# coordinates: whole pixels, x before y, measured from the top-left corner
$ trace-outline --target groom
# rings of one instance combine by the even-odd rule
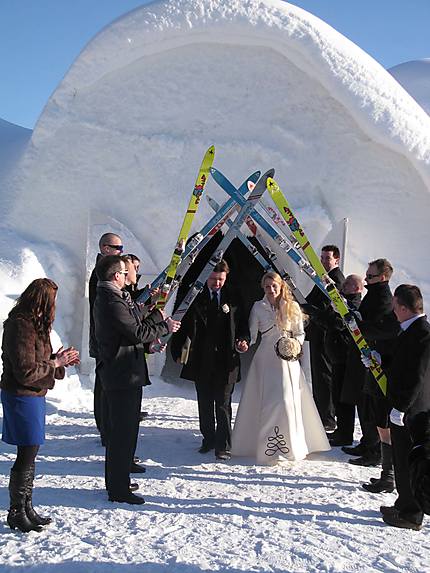
[[[213,449],[218,460],[228,460],[231,456],[231,398],[235,384],[240,378],[240,363],[239,352],[243,351],[249,336],[248,326],[239,303],[229,287],[225,284],[229,270],[226,260],[221,260],[214,268],[208,279],[204,288],[195,300],[182,320],[182,327],[172,338],[171,351],[174,360],[182,364],[181,378],[194,381],[197,394],[200,430],[203,438],[199,453],[206,453]]]

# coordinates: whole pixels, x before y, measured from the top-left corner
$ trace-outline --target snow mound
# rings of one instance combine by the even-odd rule
[[[393,76],[430,116],[430,58],[427,59],[417,60],[402,63],[393,67],[388,70]]]

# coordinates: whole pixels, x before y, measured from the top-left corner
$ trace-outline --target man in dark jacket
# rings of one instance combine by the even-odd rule
[[[94,303],[97,295],[97,289],[98,279],[95,266],[91,274],[89,282],[89,304],[90,308],[89,315],[90,322],[89,339],[89,356],[98,360],[98,354],[97,343],[95,333],[95,324],[93,314]],[[94,389],[94,414],[96,425],[101,437],[102,445],[106,445],[105,432],[103,418],[103,392],[102,385],[99,379],[96,367]],[[96,259],[96,264],[103,256],[112,255],[118,255],[122,253],[123,249],[121,238],[117,235],[113,233],[105,233],[100,237],[99,244],[99,253]]]
[[[382,456],[383,473],[375,486],[371,483],[363,484],[363,489],[375,493],[394,489],[391,447],[388,419],[389,405],[372,375],[364,370],[357,368],[356,373],[362,377],[357,383],[357,374],[354,378],[354,382],[360,390],[357,403],[360,422],[363,434],[360,444],[355,449],[344,448],[345,452],[359,457],[349,461],[355,465],[372,466],[379,465]],[[370,347],[383,356],[384,360],[388,358],[392,352],[394,342],[399,332],[399,325],[393,310],[393,299],[389,283],[394,270],[391,264],[387,259],[381,259],[370,262],[366,274],[366,286],[367,292],[359,308],[361,318],[357,322],[360,329]],[[354,350],[357,356],[358,351]]]
[[[120,256],[108,255],[99,260],[96,268],[99,280],[94,308],[95,331],[98,350],[98,360],[97,369],[106,399],[107,410],[106,419],[109,426],[108,433],[109,437],[106,450],[105,478],[110,501],[124,502],[134,504],[144,503],[143,498],[130,493],[130,467],[135,450],[138,432],[140,406],[143,386],[148,384],[148,372],[144,353],[152,350],[151,345],[158,337],[178,329],[181,324],[169,318],[165,320],[162,312],[155,310],[143,320],[132,300],[128,292],[123,291],[127,272],[125,264]]]
[[[336,429],[335,412],[333,398],[332,364],[326,352],[325,341],[326,329],[316,321],[312,321],[312,316],[309,324],[306,329],[306,336],[310,343],[310,355],[313,397],[323,424],[327,431],[332,431]],[[321,251],[321,261],[329,276],[334,282],[339,291],[345,278],[339,267],[340,255],[339,247],[333,245],[325,245]],[[330,305],[330,301],[318,287],[314,286],[312,290],[306,298],[308,304],[321,309],[325,309]]]
[[[395,477],[398,496],[393,506],[381,506],[381,512],[386,523],[396,527],[418,530],[422,528],[423,514],[423,507],[416,498],[411,488],[409,460],[413,444],[409,428],[416,428],[418,417],[426,416],[430,408],[430,326],[423,312],[423,299],[418,286],[402,284],[394,291],[394,311],[400,323],[402,332],[397,339],[391,362],[387,366],[382,359],[382,366],[387,373],[388,383],[388,400],[392,408],[390,414],[390,426],[392,439]]]
[[[333,391],[333,398],[335,409],[337,429],[330,436],[329,441],[331,446],[344,446],[353,443],[355,416],[355,406],[342,401],[342,391],[345,379],[345,375],[348,352],[352,341],[350,333],[341,317],[330,307],[325,312],[326,329],[325,346],[326,353],[332,365]],[[357,310],[360,304],[364,285],[363,280],[360,276],[352,274],[347,276],[342,286],[341,292],[345,298],[348,308],[353,312]]]
[[[200,429],[203,439],[199,452],[204,453],[214,449],[217,459],[224,460],[231,459],[231,397],[234,387],[240,376],[240,361],[238,352],[241,348],[241,343],[236,344],[238,340],[249,340],[248,326],[238,301],[232,292],[225,284],[229,270],[227,263],[223,260],[215,266],[202,292],[198,295],[183,319],[180,331],[173,337],[171,348],[173,359],[183,364],[181,377],[195,382],[198,402]]]

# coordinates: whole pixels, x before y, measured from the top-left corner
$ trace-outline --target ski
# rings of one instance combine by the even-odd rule
[[[233,214],[236,208],[236,202],[232,199],[228,199],[221,207],[218,211],[187,244],[180,263],[177,268],[175,279],[172,283],[167,298],[167,300],[176,289],[180,282],[181,277],[183,276],[194,261],[199,253],[210,239],[220,230],[225,223],[225,220]],[[166,279],[168,267],[166,267],[152,282],[149,286],[145,287],[136,302],[145,303],[151,295],[151,291],[163,284]],[[261,175],[261,171],[256,171],[247,178],[238,189],[239,193],[244,196],[248,191],[248,184],[257,182]]]
[[[206,152],[202,161],[199,171],[182,224],[174,251],[166,272],[166,276],[162,286],[161,291],[156,302],[156,309],[163,309],[167,301],[171,286],[176,274],[177,268],[180,262],[186,246],[186,242],[206,183],[208,178],[210,168],[213,163],[215,155],[215,147],[211,146]]]
[[[236,231],[240,229],[244,221],[254,206],[260,199],[266,188],[266,182],[268,177],[272,177],[275,169],[271,169],[261,177],[248,197],[244,202],[244,204],[231,226],[214,253],[201,272],[199,276],[190,288],[173,315],[174,320],[181,320],[198,294],[200,293],[213,269],[222,258],[225,251],[235,237]],[[172,336],[168,334],[161,338],[161,344],[165,344]]]
[[[245,222],[257,242],[268,257],[269,261],[264,258],[254,244],[250,241],[248,237],[239,231],[237,231],[236,236],[256,259],[262,267],[264,272],[273,270],[279,274],[284,281],[288,284],[293,295],[299,304],[307,304],[306,299],[289,274],[284,268],[280,268],[277,254],[264,244],[265,239],[254,223],[250,216],[246,218]],[[206,198],[210,206],[217,212],[219,208],[218,203],[211,197],[207,196]],[[229,227],[234,223],[228,218],[225,222]]]
[[[253,218],[256,222],[269,236],[293,261],[318,287],[328,298],[329,296],[320,278],[309,262],[300,255],[293,247],[289,240],[282,236],[259,212],[257,207],[250,212],[249,216]],[[221,172],[212,167],[210,171],[212,176],[215,180],[230,197],[236,201],[239,207],[243,206],[245,200],[234,186]],[[264,208],[261,201],[259,205]]]
[[[354,315],[347,306],[333,282],[328,275],[312,246],[302,227],[297,220],[279,186],[274,179],[269,177],[267,180],[267,189],[275,204],[313,268],[325,285],[326,290],[333,304],[343,319],[354,341],[362,354],[367,358],[371,358],[371,350],[360,330],[358,326]],[[387,379],[381,367],[376,361],[372,359],[370,370],[384,395],[386,395],[387,389]]]

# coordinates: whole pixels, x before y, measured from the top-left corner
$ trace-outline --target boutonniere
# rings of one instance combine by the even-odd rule
[[[227,314],[228,313],[230,312],[230,306],[229,308],[228,304],[224,303],[221,308],[223,312]]]

